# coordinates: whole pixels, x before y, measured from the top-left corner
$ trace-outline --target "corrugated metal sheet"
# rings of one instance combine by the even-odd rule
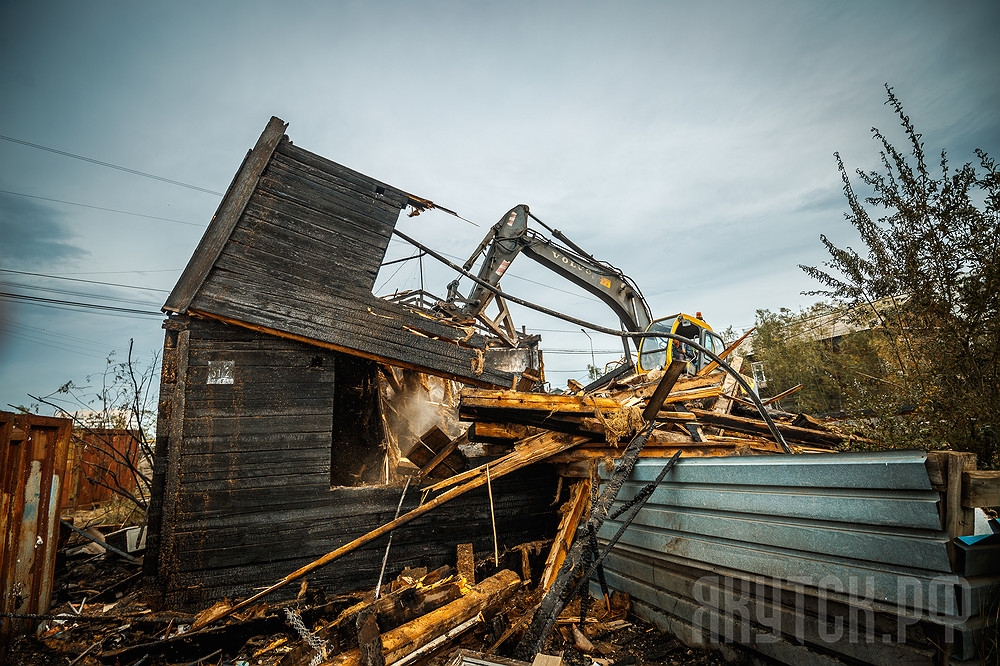
[[[955,603],[960,579],[951,573],[945,534],[938,513],[938,493],[931,488],[922,451],[872,453],[682,459],[663,481],[605,562],[609,585],[628,592],[652,620],[695,642],[704,637],[707,622],[727,621],[726,605],[735,603],[747,611],[746,629],[729,621],[730,639],[742,642],[745,634],[758,652],[788,663],[827,663],[827,654],[874,663],[917,663],[933,658],[933,653],[912,642],[901,645],[892,629],[878,629],[877,647],[863,635],[834,642],[821,623],[833,619],[832,606],[870,609],[874,626],[891,618],[942,626],[958,622],[961,611]],[[631,498],[662,469],[663,460],[641,459],[619,496],[619,504]],[[761,644],[753,638],[762,631],[772,638],[775,633],[759,617],[779,617],[783,639]],[[608,521],[599,535],[606,540],[617,532],[621,522]]]
[[[59,527],[59,498],[65,471],[71,430],[71,420],[0,412],[0,517],[3,536],[0,542],[0,580],[3,596],[0,611],[6,614],[44,613],[48,610],[52,592]],[[10,636],[26,628],[26,622],[0,616],[0,646],[7,646]]]
[[[67,463],[66,478],[62,490],[60,504],[64,509],[90,508],[94,505],[111,499],[114,494],[112,488],[117,488],[130,493],[136,490],[138,484],[135,476],[128,466],[127,461],[138,468],[139,441],[136,431],[125,429],[114,429],[96,428],[83,430],[78,429],[73,431]]]

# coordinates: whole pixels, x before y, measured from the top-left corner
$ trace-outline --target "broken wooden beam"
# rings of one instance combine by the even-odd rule
[[[776,443],[770,442],[771,446],[766,446],[759,442],[748,440],[740,445],[728,444],[714,444],[709,437],[709,442],[700,443],[689,439],[685,445],[647,446],[638,456],[644,459],[669,458],[679,450],[687,457],[719,457],[739,455],[767,455],[784,453]],[[613,456],[617,451],[606,447],[604,448],[582,448],[552,457],[549,462],[562,465],[569,465],[570,469],[560,468],[560,473],[566,476],[578,478],[588,475],[591,463]]]
[[[520,442],[511,453],[490,463],[490,473],[494,479],[533,463],[543,460],[588,441],[589,437],[568,435],[554,432],[544,432],[536,436]],[[436,492],[462,483],[461,488],[474,483],[474,488],[486,485],[486,464],[475,468],[436,483],[425,490],[432,492]],[[431,501],[436,503],[444,499],[446,494],[450,500],[454,491],[449,491]]]
[[[576,538],[552,585],[543,598],[532,620],[514,653],[515,658],[529,660],[540,651],[558,616],[574,594],[582,580],[589,541],[585,538]],[[585,527],[581,527],[580,532],[596,535],[608,517],[612,505],[625,481],[631,473],[633,468],[654,424],[650,423],[645,430],[633,439],[615,464],[614,470],[596,502],[591,504],[589,518]],[[658,406],[651,401],[653,408],[658,410]]]
[[[803,389],[805,385],[801,384],[798,384],[763,401],[762,404],[766,406],[779,401]]]
[[[549,589],[568,553],[580,522],[589,504],[591,483],[589,477],[577,481],[571,485],[569,499],[559,508],[562,515],[552,547],[545,564],[539,585],[540,590],[545,591]]]
[[[717,412],[713,410],[689,409],[691,413],[695,414],[701,424],[767,437],[772,433],[765,422],[755,419]],[[776,427],[783,437],[790,441],[811,444],[819,446],[833,447],[849,440],[857,441],[857,438],[846,437],[837,433],[797,427],[776,422]]]
[[[538,429],[527,425],[512,423],[474,422],[466,433],[470,441],[485,444],[498,444],[511,445],[520,440],[538,434]]]
[[[721,385],[721,393],[712,411],[717,414],[725,415],[731,411],[735,396],[737,396],[741,388],[735,374],[727,374]],[[734,373],[739,373],[743,364],[744,358],[741,354],[736,354],[729,364]]]
[[[357,638],[359,654],[359,666],[385,666],[384,647],[374,614],[369,611],[357,615]]]
[[[425,645],[483,613],[489,614],[506,601],[521,584],[520,578],[512,570],[503,570],[470,589],[464,596],[446,605],[388,632],[381,635],[385,663],[394,664]],[[335,656],[325,663],[334,666],[362,666],[361,650],[354,649]]]
[[[1000,506],[1000,471],[980,471],[971,470],[962,472],[962,506],[969,508],[992,507]]]
[[[379,633],[384,633],[462,597],[462,581],[456,578],[450,577],[430,582],[428,578],[439,575],[439,572],[432,572],[420,580],[421,585],[411,584],[383,596],[370,602],[358,604],[346,610],[334,621],[316,632],[318,637],[329,642],[335,650],[340,651],[355,647],[357,636],[354,629],[361,615],[370,613],[375,619]]]
[[[618,409],[621,405],[616,399],[593,396],[560,395],[497,390],[465,388],[461,391],[460,402],[460,417],[464,418],[463,413],[474,413],[474,410],[484,409],[491,410],[531,410],[564,414],[575,414],[594,415],[595,409],[610,411]]]
[[[475,572],[474,551],[472,542],[457,545],[457,567],[459,575],[470,585],[475,585]]]
[[[651,422],[656,418],[659,413],[661,408],[668,396],[673,390],[676,382],[684,370],[686,363],[675,359],[666,369],[661,379],[657,385],[642,414],[642,418],[647,422]]]
[[[645,376],[649,379],[633,387],[613,392],[616,400],[625,401],[632,398],[644,399],[651,396],[657,385],[659,379],[662,375],[662,371],[652,371]],[[726,374],[721,370],[717,370],[709,375],[679,378],[674,385],[673,392],[685,391],[712,386],[720,386]]]

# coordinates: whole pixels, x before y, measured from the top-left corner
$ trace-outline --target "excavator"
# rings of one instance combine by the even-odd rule
[[[548,226],[532,214],[527,205],[521,204],[511,209],[491,228],[462,268],[468,273],[480,257],[485,255],[477,276],[481,281],[495,288],[513,260],[521,253],[598,297],[614,311],[626,331],[671,333],[690,339],[718,355],[725,347],[723,341],[701,317],[681,313],[654,319],[648,305],[634,281],[609,263],[598,260],[570,240],[561,232]],[[448,284],[446,300],[436,303],[436,311],[459,321],[477,320],[512,347],[516,347],[520,339],[504,299],[477,282],[467,296],[461,296],[457,279]],[[665,367],[676,359],[684,360],[692,374],[710,362],[705,354],[679,341],[658,337],[632,339],[636,347],[638,371],[644,372]],[[559,243],[528,227],[529,218],[544,227]],[[496,316],[487,316],[486,309],[494,301],[499,311]],[[631,359],[631,353],[625,341],[625,359]],[[622,367],[632,367],[630,361]]]

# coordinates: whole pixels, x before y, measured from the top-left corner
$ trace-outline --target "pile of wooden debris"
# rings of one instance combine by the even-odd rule
[[[38,635],[17,638],[9,648],[6,663],[28,666],[61,663],[84,666],[115,665],[148,666],[162,664],[253,666],[304,666],[308,664],[366,665],[440,663],[515,666],[521,662],[500,656],[515,644],[518,632],[530,620],[542,588],[531,588],[529,577],[540,564],[516,552],[501,554],[501,565],[515,563],[520,572],[497,567],[492,557],[481,559],[473,569],[471,550],[459,549],[456,567],[443,567],[433,571],[407,570],[380,590],[378,598],[372,590],[330,597],[303,582],[295,600],[258,603],[211,627],[196,629],[196,614],[151,610],[143,601],[136,566],[111,554],[79,558],[65,564],[56,580],[61,603],[37,619]],[[629,597],[618,593],[582,618],[580,602],[568,606],[558,619],[545,651],[556,656],[540,655],[546,666],[575,666],[658,663],[721,664],[720,656],[691,649],[629,615]]]
[[[598,544],[595,536],[605,521],[642,507],[642,497],[612,511],[619,490],[639,456],[665,459],[664,474],[682,456],[755,455],[829,451],[846,439],[807,416],[748,410],[734,375],[709,366],[696,375],[684,375],[682,362],[660,371],[628,376],[607,383],[598,390],[559,395],[519,390],[463,389],[459,403],[459,417],[472,425],[458,438],[432,427],[408,452],[415,479],[425,494],[420,506],[281,579],[274,585],[238,603],[223,601],[197,614],[154,612],[144,605],[141,590],[104,580],[113,593],[81,598],[81,586],[62,588],[65,604],[42,618],[36,639],[23,639],[10,655],[25,662],[68,657],[71,664],[152,664],[157,663],[376,666],[424,663],[451,654],[451,661],[514,664],[506,655],[530,661],[538,655],[561,651],[566,661],[603,664],[660,661],[635,650],[635,632],[649,633],[628,615],[628,598],[605,589],[600,560],[614,542]],[[404,571],[395,581],[375,589],[330,598],[307,582],[306,575],[353,549],[392,534],[393,529],[470,490],[486,486],[500,476],[539,462],[557,463],[561,478],[573,479],[554,539],[474,558],[471,544],[459,545],[455,567]],[[265,601],[264,596],[295,581],[300,589],[295,600]],[[707,663],[706,658],[678,645],[675,663]],[[597,580],[604,586],[604,602],[590,609],[590,581]],[[471,446],[492,462],[466,470]],[[611,473],[595,484],[595,464],[612,458]],[[135,586],[139,574],[129,570],[122,579]],[[618,631],[632,632],[615,647]]]
[[[732,373],[723,372],[714,362],[695,374],[684,374],[684,365],[680,362],[664,370],[627,374],[590,391],[571,381],[570,391],[559,395],[511,390],[462,389],[459,418],[472,424],[467,434],[468,440],[486,445],[490,453],[502,453],[554,432],[587,438],[581,445],[548,458],[549,462],[564,463],[563,476],[578,476],[589,469],[591,460],[617,456],[618,445],[636,434],[648,422],[656,422],[640,457],[669,458],[679,451],[685,456],[692,457],[821,452],[836,450],[857,439],[807,415],[777,411],[771,406],[800,386],[760,403],[766,410],[761,411]],[[732,355],[729,365],[737,372],[742,364],[737,342],[720,356],[724,359]],[[657,397],[660,408],[648,414],[650,401],[658,387],[665,394]]]

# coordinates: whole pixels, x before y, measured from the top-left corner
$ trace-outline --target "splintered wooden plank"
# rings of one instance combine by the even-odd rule
[[[588,441],[589,437],[551,432],[545,432],[539,435],[520,442],[511,453],[489,463],[491,478],[498,478],[524,466],[543,460]],[[487,483],[486,472],[487,465],[480,466],[439,482],[430,487],[431,491],[436,492],[455,485],[477,483],[476,488]]]
[[[338,646],[342,650],[350,648],[358,643],[354,625],[363,614],[369,614],[377,620],[377,629],[384,632],[395,628],[457,599],[462,596],[462,584],[456,577],[450,576],[444,580],[430,581],[429,575],[420,580],[420,585],[410,584],[383,596],[376,600],[353,607],[345,611],[333,622],[317,631],[317,636]]]
[[[538,430],[530,426],[513,423],[476,422],[472,424],[467,434],[472,442],[495,444],[510,444],[534,435],[538,434]]]
[[[665,398],[664,404],[674,404],[689,401],[715,397],[722,395],[722,386],[707,386],[709,387],[698,388],[682,391],[673,392]]]
[[[768,437],[772,434],[766,423],[760,420],[719,413],[712,411],[691,408],[690,412],[696,415],[700,423],[730,430]],[[786,440],[829,447],[841,444],[846,438],[836,433],[820,431],[778,423],[776,427]]]
[[[541,411],[554,413],[593,415],[595,410],[608,411],[616,411],[622,406],[615,399],[592,396],[556,395],[500,390],[501,391],[473,389],[466,388],[461,391],[460,409],[523,410]]]
[[[662,376],[662,371],[655,371],[647,374],[647,378],[652,377],[653,379],[632,387],[614,391],[616,400],[624,401],[632,398],[646,399],[652,395]],[[682,377],[677,380],[672,391],[677,392],[712,386],[717,386],[721,384],[725,375],[721,370],[706,376]]]
[[[579,480],[571,485],[569,500],[559,508],[562,516],[552,547],[546,561],[539,585],[539,590],[548,591],[568,553],[582,517],[589,505],[591,484],[589,478]]]
[[[731,411],[733,402],[733,397],[738,394],[741,388],[735,377],[731,374],[727,374],[722,384],[722,391],[713,409],[714,414],[725,415]],[[736,373],[740,372],[744,359],[743,355],[735,354],[729,364]]]
[[[463,389],[459,409],[460,418],[480,423],[516,424],[545,427],[566,432],[603,432],[603,426],[595,430],[591,418],[600,415],[606,416],[618,412],[623,406],[617,399],[591,396],[556,395],[472,389]],[[663,401],[664,405],[719,396],[722,389],[716,385],[671,392]],[[683,418],[675,412],[659,412],[662,418]]]
[[[519,577],[512,571],[502,570],[496,574],[470,589],[464,596],[382,635],[385,664],[395,664],[440,637],[455,636],[455,630],[469,629],[481,613],[491,616],[498,611],[502,603],[508,599],[521,584]],[[339,653],[326,663],[335,666],[363,666],[360,648]]]
[[[727,347],[724,351],[719,354],[719,357],[724,360],[734,352],[756,329],[756,327],[752,327],[739,338]],[[696,373],[700,376],[707,375],[719,367],[719,363],[713,360]],[[738,371],[738,367],[733,368]]]
[[[749,441],[740,445],[727,444],[719,445],[712,442],[699,443],[688,439],[687,443],[677,443],[644,448],[639,457],[645,459],[669,458],[679,450],[685,458],[702,457],[723,457],[741,455],[769,455],[782,453],[782,451],[765,446],[758,442]],[[579,448],[572,451],[553,456],[549,462],[566,464],[583,463],[586,470],[595,462],[621,454],[621,449],[605,448],[607,449]]]
[[[284,134],[287,124],[273,116],[236,175],[199,244],[163,307],[167,311],[182,313],[186,311],[229,238],[254,190],[259,178]]]
[[[458,573],[469,585],[475,585],[475,573],[474,548],[472,543],[461,543],[456,546],[457,567]]]

